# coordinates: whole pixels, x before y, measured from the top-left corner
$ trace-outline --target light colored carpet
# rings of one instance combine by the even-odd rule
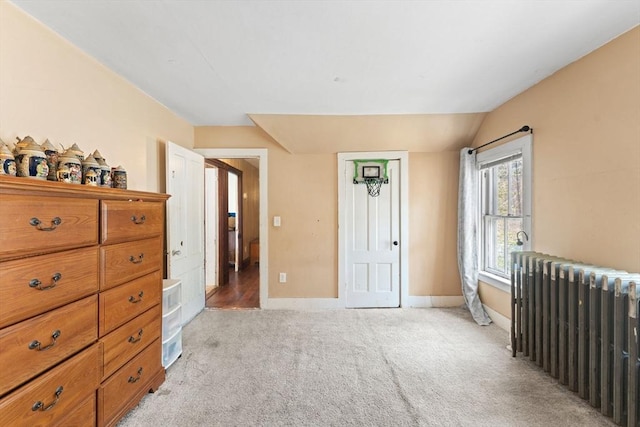
[[[204,311],[183,330],[183,356],[168,370],[166,381],[156,393],[147,395],[120,423],[120,427],[161,426],[610,426],[614,424],[524,357],[512,358],[507,346],[509,334],[496,326],[480,327],[475,324],[466,310],[456,309],[413,309],[305,311]]]

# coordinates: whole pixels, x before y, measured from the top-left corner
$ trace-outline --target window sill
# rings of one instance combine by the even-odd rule
[[[478,280],[483,282],[500,290],[504,292],[511,293],[511,285],[510,280],[501,277],[484,271],[480,271],[479,274]]]

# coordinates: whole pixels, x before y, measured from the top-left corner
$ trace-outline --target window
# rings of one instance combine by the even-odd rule
[[[510,262],[511,252],[530,248],[531,228],[531,134],[523,137],[493,149],[478,154],[480,197],[479,209],[481,233],[479,250],[481,271],[505,279],[509,279],[511,267]],[[518,236],[523,243],[521,246],[517,244]]]

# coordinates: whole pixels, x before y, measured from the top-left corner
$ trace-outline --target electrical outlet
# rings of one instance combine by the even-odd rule
[[[283,272],[279,273],[279,282],[282,283],[286,283],[287,281],[287,274]]]
[[[281,217],[279,216],[274,216],[273,221],[274,228],[275,227],[280,227],[281,225]]]

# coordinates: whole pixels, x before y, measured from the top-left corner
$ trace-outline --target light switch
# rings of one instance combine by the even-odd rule
[[[280,227],[281,225],[281,217],[279,216],[274,216],[273,221],[274,228],[275,227]]]

